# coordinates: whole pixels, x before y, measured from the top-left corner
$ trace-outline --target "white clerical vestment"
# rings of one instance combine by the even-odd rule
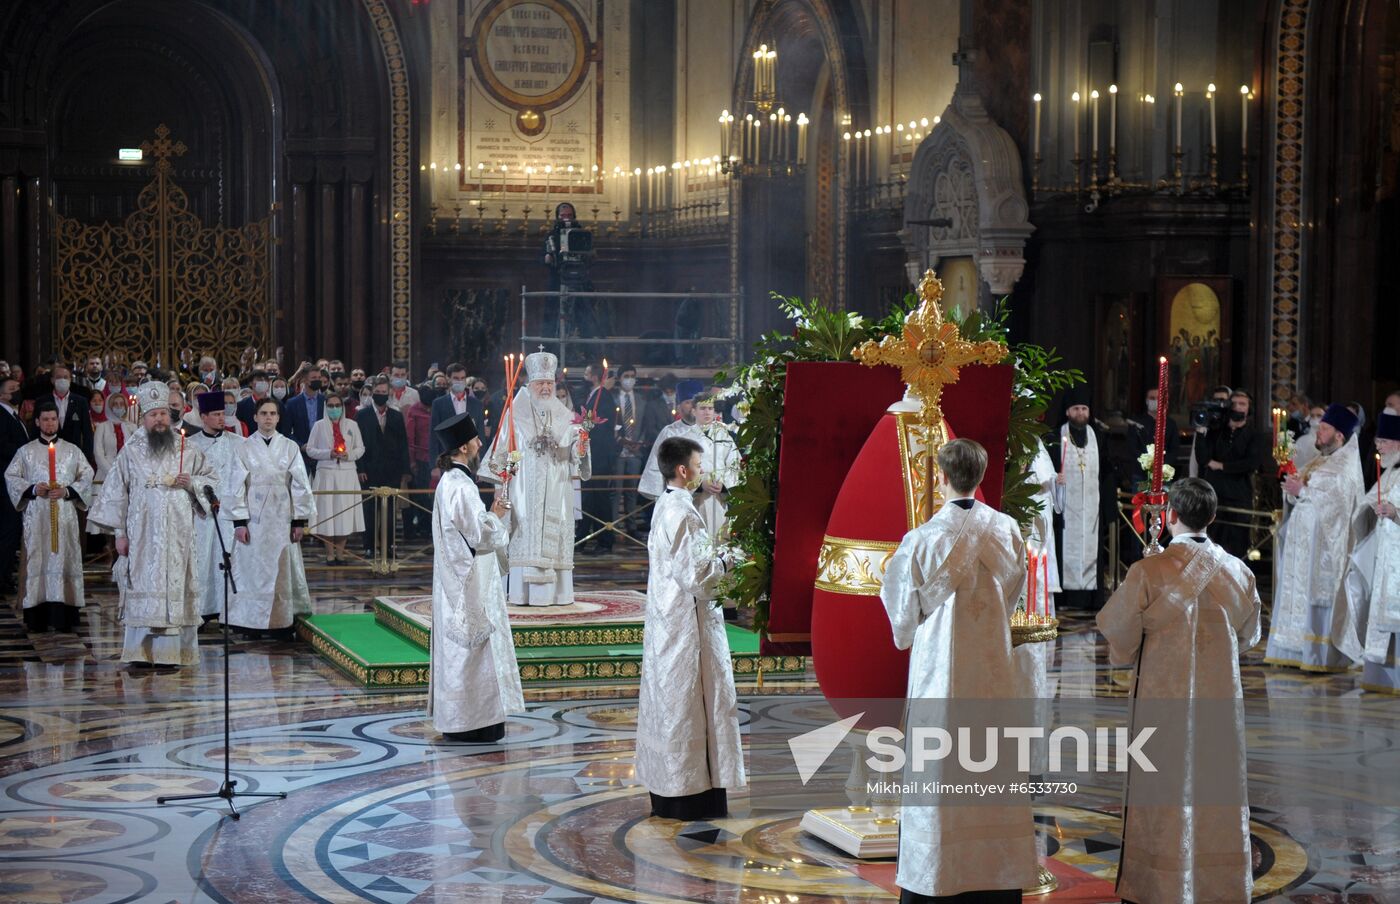
[[[573,601],[573,557],[574,547],[573,478],[574,468],[582,481],[591,479],[591,451],[578,452],[580,426],[572,423],[572,414],[557,398],[533,398],[525,386],[515,396],[511,418],[514,424],[515,448],[519,455],[518,471],[508,484],[513,522],[509,552],[509,600],[512,605],[570,605]],[[509,432],[502,422],[480,475],[482,479],[499,484],[509,458]]]
[[[444,471],[435,493],[433,512],[434,567],[429,710],[435,728],[442,733],[468,732],[501,723],[510,715],[526,711],[502,582],[501,560],[510,541],[505,523],[485,508],[473,478],[466,468],[456,464]]]
[[[698,443],[702,442],[701,428],[696,424],[677,419],[659,430],[651,449],[638,485],[638,491],[649,499],[658,499],[666,490],[666,479],[661,475],[658,459],[660,445],[667,439],[678,436],[689,439]]]
[[[222,553],[214,517],[205,517],[197,520],[196,554],[200,557],[200,571],[204,575],[199,610],[202,617],[222,615],[224,598],[224,575],[221,569]],[[212,471],[219,476],[229,474],[235,455],[235,448],[241,439],[225,430],[212,437],[202,430],[189,436],[187,441],[189,445],[202,451]],[[232,554],[235,541],[233,520],[227,507],[221,505],[217,519],[224,543]]]
[[[1062,569],[1061,586],[1066,591],[1095,590],[1098,584],[1099,525],[1100,509],[1100,455],[1094,430],[1086,428],[1087,439],[1084,447],[1076,446],[1071,437],[1070,425],[1066,423],[1060,429],[1060,471],[1066,479],[1063,486],[1056,484],[1056,509],[1063,514],[1062,546],[1060,552]]]
[[[1363,658],[1364,613],[1353,612],[1347,600],[1342,581],[1357,538],[1353,515],[1365,489],[1355,436],[1332,454],[1317,456],[1299,474],[1304,485],[1289,519],[1279,583],[1275,590],[1265,662],[1297,667],[1310,671],[1343,671]]]
[[[180,438],[177,431],[170,451],[153,456],[144,427],[133,434],[115,460],[89,514],[90,520],[129,540],[129,554],[119,559],[113,570],[122,601],[120,617],[125,629],[122,660],[189,666],[198,660],[196,631],[202,620],[198,608],[203,584],[202,561],[196,550],[196,517],[205,517],[204,487],[217,485],[218,479],[199,449],[187,444],[183,454],[183,472],[190,476],[190,487],[181,489],[172,483],[181,470]]]
[[[32,608],[49,601],[80,608],[84,605],[82,550],[78,511],[88,509],[94,475],[81,449],[62,439],[55,440],[55,482],[72,489],[69,499],[55,500],[35,498],[28,492],[37,484],[49,484],[49,444],[39,438],[20,447],[5,472],[6,486],[12,504],[21,513],[23,534],[18,593],[22,608]],[[52,552],[51,511],[55,506],[58,511],[58,552]]]
[[[297,443],[276,432],[269,442],[257,432],[246,438],[238,439],[231,467],[226,474],[221,495],[234,522],[246,523],[250,538],[247,544],[236,543],[233,552],[233,571],[237,590],[229,604],[229,625],[253,629],[278,629],[290,627],[297,614],[311,614],[311,603],[300,546],[290,540],[294,520],[308,525],[316,513],[311,484]]]
[[[1128,802],[1116,894],[1138,902],[1249,902],[1253,885],[1246,780],[1246,755],[1238,656],[1259,642],[1261,605],[1252,573],[1244,563],[1201,535],[1176,537],[1164,551],[1132,565],[1125,580],[1097,616],[1097,626],[1108,641],[1111,665],[1137,665],[1131,696],[1137,700],[1195,700],[1195,712],[1213,705],[1212,718],[1229,711],[1235,724],[1233,733],[1177,724],[1174,733],[1186,743],[1151,752],[1154,763],[1163,756],[1180,756],[1180,763],[1158,763],[1155,775],[1131,765],[1124,798]],[[1199,788],[1193,777],[1199,762],[1209,760],[1211,774],[1203,780],[1227,782],[1238,789],[1237,802],[1217,803],[1221,795]],[[1177,712],[1176,705],[1140,704],[1149,713]],[[1134,793],[1145,804],[1133,808]]]
[[[668,487],[656,504],[648,540],[649,572],[638,708],[635,775],[650,793],[664,797],[684,797],[714,789],[743,787],[746,783],[736,690],[723,615],[714,598],[724,571],[688,490]]]
[[[1367,612],[1362,684],[1364,689],[1391,693],[1400,693],[1400,664],[1397,660],[1397,639],[1400,635],[1400,521],[1389,518],[1375,518],[1372,508],[1377,496],[1372,491],[1361,499],[1361,515],[1365,522],[1374,526],[1353,552],[1345,581],[1345,591],[1351,612]],[[1400,463],[1393,463],[1383,471],[1379,482],[1381,499],[1400,508]]]
[[[911,650],[907,696],[912,700],[1016,699],[1018,691],[1013,665],[1009,620],[1027,584],[1026,559],[1019,529],[1012,519],[979,502],[966,510],[950,501],[927,522],[907,533],[888,564],[880,594],[892,627],[895,647]],[[896,881],[900,888],[921,895],[952,895],[970,891],[1030,888],[1038,875],[1031,806],[1027,805],[989,805],[910,806],[902,808]]]

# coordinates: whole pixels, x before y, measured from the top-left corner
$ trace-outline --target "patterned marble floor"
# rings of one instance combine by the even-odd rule
[[[97,586],[79,639],[27,635],[7,607],[0,617],[0,902],[111,904],[126,902],[376,901],[391,904],[437,901],[541,901],[565,904],[617,901],[795,904],[832,900],[893,900],[890,868],[857,864],[796,829],[800,810],[782,810],[736,794],[730,819],[690,825],[648,819],[645,793],[633,780],[634,687],[527,691],[529,712],[512,720],[504,744],[481,747],[443,743],[423,717],[423,694],[371,693],[356,688],[298,643],[240,641],[229,661],[234,692],[232,770],[240,790],[287,791],[287,800],[243,801],[244,819],[225,820],[220,802],[158,806],[155,797],[217,791],[222,759],[221,665],[216,635],[206,635],[200,667],[173,675],[133,675],[113,660],[119,649],[110,595]],[[1360,800],[1317,811],[1298,811],[1279,793],[1252,811],[1258,901],[1400,902],[1400,809]],[[1120,813],[1114,789],[1084,793],[1075,805],[1038,808],[1038,828],[1056,868],[1112,882],[1116,868]],[[1053,660],[1061,695],[1121,695],[1124,675],[1106,667],[1102,641],[1083,618],[1068,617]],[[1245,670],[1248,696],[1272,700],[1360,696],[1355,674],[1314,677],[1264,667],[1254,651]],[[374,595],[424,592],[412,577],[390,584],[313,572],[318,611],[362,611]],[[816,701],[813,681],[740,685],[746,718],[801,719]],[[1364,739],[1378,768],[1390,768],[1400,700],[1368,696],[1367,721],[1348,726],[1336,749],[1346,755]],[[592,566],[591,587],[636,587],[639,572],[614,562]]]

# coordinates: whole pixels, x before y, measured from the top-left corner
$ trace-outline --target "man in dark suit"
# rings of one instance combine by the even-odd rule
[[[7,468],[20,448],[29,441],[30,435],[18,413],[19,395],[19,382],[7,376],[0,380],[0,472]],[[12,504],[8,491],[0,493],[0,593],[9,593],[15,591],[14,572],[21,536],[21,517]]]
[[[412,473],[406,425],[402,413],[389,407],[389,378],[383,374],[373,380],[372,404],[357,411],[356,418],[365,446],[365,453],[359,460],[359,479],[365,488],[391,486],[406,490]],[[364,501],[366,556],[371,555],[376,529],[375,499],[371,498]]]
[[[285,402],[283,422],[287,425],[286,435],[299,445],[302,451],[309,475],[314,476],[315,462],[307,457],[305,452],[311,428],[322,416],[324,408],[323,383],[323,375],[321,370],[313,364],[306,373],[303,391]]]
[[[258,429],[254,419],[254,415],[258,404],[270,395],[271,382],[267,372],[260,370],[255,370],[249,376],[251,390],[252,394],[237,403],[236,412],[236,418],[247,427],[250,435]],[[286,420],[285,413],[282,420]]]
[[[433,401],[431,408],[430,425],[430,458],[434,479],[439,476],[436,466],[437,457],[445,451],[437,430],[438,425],[450,418],[463,413],[469,413],[480,431],[484,422],[484,410],[482,402],[472,395],[467,384],[468,375],[466,366],[458,363],[451,363],[446,372],[449,383],[447,391]]]
[[[52,390],[51,397],[57,407],[60,420],[59,437],[71,443],[82,450],[90,465],[94,464],[93,429],[87,399],[73,391],[71,369],[65,363],[56,363],[50,373]]]
[[[650,512],[638,511],[643,501],[636,489],[655,436],[657,420],[653,411],[660,402],[639,390],[635,365],[626,365],[619,370],[617,387],[612,391],[617,413],[615,433],[618,448],[617,473],[623,476],[617,482],[624,529],[635,535],[650,523]]]
[[[591,386],[580,407],[580,412],[590,413],[596,411],[597,418],[608,421],[596,427],[590,435],[592,472],[597,475],[610,475],[616,472],[618,449],[615,429],[617,413],[613,397],[606,385],[608,375],[601,364],[595,362],[585,368],[585,378]],[[580,536],[586,536],[600,529],[603,523],[613,520],[614,498],[610,479],[599,477],[585,482],[581,501],[585,516],[579,523]],[[614,536],[610,530],[597,536],[599,550],[609,551],[613,548]]]

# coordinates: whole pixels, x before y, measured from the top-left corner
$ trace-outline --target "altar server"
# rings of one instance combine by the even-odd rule
[[[1397,638],[1400,634],[1400,414],[1380,413],[1377,424],[1376,447],[1380,461],[1379,492],[1367,492],[1361,510],[1365,525],[1374,525],[1354,553],[1346,577],[1346,592],[1351,612],[1368,612],[1363,668],[1361,683],[1365,690],[1395,694],[1400,693],[1400,665],[1397,661]]]
[[[198,394],[196,399],[202,430],[187,437],[189,446],[201,450],[214,474],[224,475],[230,472],[241,439],[227,430],[225,394],[220,390]],[[213,517],[204,517],[196,520],[197,536],[195,550],[200,559],[200,571],[204,575],[199,614],[206,619],[222,615],[224,598],[223,550]],[[218,516],[218,530],[222,531],[222,542],[232,551],[235,525],[227,509],[221,506]]]
[[[298,444],[277,431],[281,408],[274,400],[264,399],[255,410],[256,433],[238,442],[232,465],[224,480],[222,494],[234,523],[237,542],[233,555],[233,572],[237,590],[229,604],[229,626],[252,630],[289,632],[296,615],[311,613],[311,603],[300,546],[306,524],[316,514],[311,485]]]
[[[1252,889],[1252,873],[1239,655],[1259,642],[1261,605],[1249,567],[1207,537],[1206,528],[1215,519],[1217,497],[1209,482],[1188,477],[1170,484],[1168,524],[1173,540],[1164,552],[1136,562],[1096,619],[1108,643],[1110,664],[1136,667],[1131,697],[1140,702],[1134,714],[1134,734],[1158,716],[1178,717],[1190,712],[1187,725],[1174,718],[1168,745],[1150,751],[1157,773],[1130,768],[1125,794],[1126,807],[1117,894],[1131,902],[1249,902]],[[1208,776],[1197,765],[1208,760]],[[1168,766],[1163,755],[1178,760]]]
[[[136,667],[177,667],[196,663],[198,655],[196,631],[201,622],[199,607],[203,579],[201,558],[196,552],[195,518],[207,515],[206,487],[217,485],[217,477],[198,448],[187,447],[179,433],[173,430],[168,385],[148,381],[136,391],[143,427],[128,440],[113,463],[88,518],[116,535],[115,546],[119,558],[113,569],[121,600],[120,618],[125,629],[122,660]]]
[[[442,475],[435,492],[433,514],[433,620],[429,709],[435,728],[451,741],[490,743],[504,738],[506,717],[525,711],[522,691],[502,579],[502,561],[509,543],[508,525],[510,505],[503,494],[497,494],[489,511],[484,507],[472,471],[483,443],[469,411],[442,421],[434,431],[444,451],[436,464]]]
[[[719,818],[727,814],[727,789],[746,785],[737,700],[725,624],[717,602],[717,587],[725,571],[691,496],[704,477],[700,444],[683,437],[671,437],[658,449],[658,463],[668,486],[656,505],[648,538],[649,570],[636,743],[636,777],[651,795],[652,816],[683,820]]]
[[[557,356],[541,351],[525,358],[527,385],[519,389],[489,451],[481,478],[491,482],[502,482],[501,474],[511,466],[512,455],[517,459],[517,472],[508,484],[514,522],[509,555],[509,602],[514,605],[572,605],[574,556],[573,477],[588,481],[592,473],[588,439],[583,437],[570,412],[555,396]]]
[[[23,540],[21,549],[18,594],[26,629],[38,633],[48,630],[76,633],[84,596],[82,549],[77,512],[88,507],[94,473],[80,447],[59,437],[60,420],[56,404],[51,399],[41,399],[36,405],[35,423],[39,436],[19,449],[5,471],[6,487],[11,502],[22,517]],[[58,541],[55,545],[52,538],[56,528]]]
[[[1290,516],[1274,600],[1265,662],[1319,672],[1343,671],[1363,658],[1364,612],[1352,611],[1343,588],[1344,573],[1358,537],[1353,516],[1365,490],[1355,433],[1359,418],[1342,404],[1328,406],[1315,432],[1318,455],[1299,473],[1287,476],[1283,489],[1295,508]]]

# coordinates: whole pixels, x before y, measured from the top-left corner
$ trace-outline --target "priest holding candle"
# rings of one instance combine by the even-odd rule
[[[18,589],[18,596],[26,629],[35,634],[51,630],[63,633],[77,633],[79,615],[85,599],[78,511],[88,508],[94,475],[80,447],[58,437],[60,425],[57,405],[46,397],[35,404],[36,439],[19,448],[5,472],[6,492],[21,517],[23,528]]]

